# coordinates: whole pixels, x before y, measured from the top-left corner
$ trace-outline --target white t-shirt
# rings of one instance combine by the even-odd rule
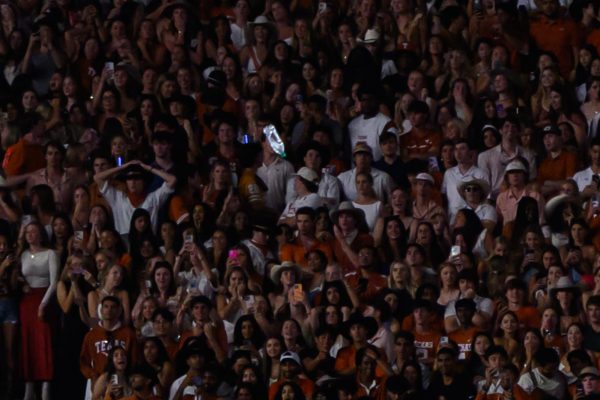
[[[579,191],[582,192],[585,188],[585,187],[589,185],[593,182],[592,178],[594,174],[591,167],[589,167],[585,169],[577,172],[572,178],[577,184]]]
[[[373,157],[373,161],[378,161],[382,156],[379,144],[379,137],[384,131],[386,127],[390,123],[391,119],[383,114],[379,113],[371,118],[365,120],[364,115],[357,116],[350,122],[348,126],[351,148],[353,148],[359,142],[364,142],[371,147]],[[396,128],[390,125],[387,130],[397,132]]]
[[[172,384],[169,391],[169,400],[173,400],[174,399],[176,394],[183,382],[187,375],[185,373],[184,375],[176,379]]]
[[[233,21],[230,25],[231,33],[230,37],[234,46],[238,52],[239,51],[246,45],[245,29],[241,27],[240,27],[234,22]]]
[[[546,393],[558,399],[564,398],[566,391],[566,380],[563,374],[557,371],[552,378],[545,377],[539,370],[539,368],[536,368],[531,371],[523,374],[518,381],[519,386],[528,393],[532,393],[535,388],[539,388]]]
[[[372,167],[370,172],[373,179],[373,188],[379,200],[383,201],[391,198],[391,192],[396,186],[390,175],[382,171]],[[357,195],[355,178],[356,178],[356,168],[346,171],[338,175],[337,177],[341,184],[345,195],[348,200],[352,201],[356,200]]]
[[[493,303],[491,299],[483,297],[476,295],[473,299],[476,305],[476,310],[491,316],[493,315],[494,311]],[[444,318],[453,317],[451,316],[456,316],[455,302],[453,299],[447,306],[445,311]]]
[[[315,209],[326,204],[321,197],[316,193],[311,193],[307,195],[298,198],[292,202],[288,203],[285,208],[281,215],[280,219],[295,217],[296,211],[300,208],[305,207],[309,207]]]
[[[295,173],[293,165],[288,161],[277,157],[275,161],[268,166],[264,164],[258,168],[256,174],[266,185],[269,188],[265,195],[266,197],[266,205],[271,208],[279,212],[284,208],[286,203],[285,199],[287,182]]]
[[[255,245],[251,240],[247,239],[241,242],[249,249],[252,261],[255,271],[263,276],[264,272],[265,263],[267,259],[275,259],[274,255],[269,251],[265,256],[260,248]]]
[[[148,194],[142,203],[138,207],[134,207],[131,203],[126,193],[116,188],[105,181],[100,191],[112,209],[116,230],[122,235],[128,234],[129,232],[131,218],[136,208],[142,208],[148,211],[150,215],[152,226],[155,233],[157,231],[158,213],[160,208],[168,198],[170,194],[174,192],[174,189],[169,187],[165,181],[157,190]]]
[[[374,232],[373,231],[378,218],[381,214],[382,202],[378,201],[367,205],[363,204],[359,204],[355,202],[352,202],[355,208],[363,210],[365,217],[366,222],[368,226],[370,232]]]
[[[335,176],[326,173],[321,175],[321,178],[319,182],[318,192],[319,196],[327,202],[328,206],[335,208],[339,204],[341,191],[341,184]],[[287,181],[286,196],[286,203],[293,202],[297,197],[294,187],[294,176]]]

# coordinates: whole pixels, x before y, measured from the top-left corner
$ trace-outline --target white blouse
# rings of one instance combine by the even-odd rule
[[[48,288],[42,300],[42,304],[47,304],[56,289],[59,272],[59,262],[55,251],[50,249],[34,253],[27,249],[21,254],[22,273],[28,285],[32,288]]]

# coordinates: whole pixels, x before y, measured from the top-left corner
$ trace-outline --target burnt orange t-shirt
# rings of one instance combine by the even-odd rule
[[[522,331],[528,328],[539,328],[541,321],[541,316],[539,312],[536,307],[530,306],[521,306],[515,313],[517,316],[519,323],[519,327]]]
[[[559,68],[563,77],[568,77],[569,73],[572,69],[574,64],[573,53],[572,49],[579,46],[580,38],[579,28],[574,21],[562,17],[552,20],[541,14],[537,19],[531,21],[529,32],[532,39],[541,50],[550,51],[554,53],[559,61]]]
[[[449,339],[457,343],[459,350],[459,359],[462,360],[468,359],[470,355],[472,347],[472,338],[479,330],[477,327],[473,326],[466,329],[459,328],[459,329],[453,332],[448,335]]]
[[[411,331],[414,336],[415,340],[414,344],[416,349],[417,360],[428,366],[432,366],[436,355],[441,336],[442,336],[440,332],[431,330],[428,332],[421,333],[417,333],[416,330]]]
[[[305,248],[301,241],[297,238],[291,243],[287,243],[282,246],[281,245],[280,254],[281,261],[290,261],[295,263],[302,268],[307,268],[307,260],[305,259],[305,255],[315,250],[319,250],[323,252],[327,258],[328,264],[333,261],[333,252],[331,243],[327,242],[327,243],[314,239],[311,248]]]
[[[439,147],[442,140],[441,135],[434,131],[426,130],[424,135],[418,135],[413,131],[401,137],[401,148],[405,150],[407,155],[407,159],[411,159],[418,155],[426,154]]]
[[[357,350],[354,345],[350,345],[339,350],[336,357],[335,367],[334,368],[336,372],[340,372],[352,368],[356,367],[355,361]],[[377,365],[375,373],[376,377],[382,377],[386,375],[384,371]],[[381,358],[385,361],[388,361],[384,351],[382,349],[378,348],[379,353]]]
[[[573,176],[577,170],[577,156],[571,152],[563,150],[557,157],[553,159],[549,156],[543,160],[538,168],[538,173],[537,180],[541,185],[546,181],[554,181],[563,180]]]
[[[46,164],[44,150],[43,146],[36,144],[30,144],[21,138],[17,143],[9,147],[6,151],[2,165],[3,168],[7,177],[12,176],[20,175],[33,172],[40,169],[45,168]]]

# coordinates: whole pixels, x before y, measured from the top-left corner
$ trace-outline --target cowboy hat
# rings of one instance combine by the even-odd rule
[[[469,179],[469,180],[461,182],[458,187],[458,193],[464,200],[465,196],[465,188],[472,185],[476,185],[480,187],[483,193],[484,200],[488,195],[490,191],[490,186],[488,182],[482,179],[474,178]]]
[[[565,276],[559,278],[555,286],[549,290],[552,298],[556,293],[560,291],[564,291],[577,292],[579,291],[579,287],[573,283],[569,277]]]
[[[267,17],[263,15],[259,15],[252,21],[248,23],[251,27],[261,25],[266,25],[270,26],[273,24],[272,23]]]
[[[311,169],[307,167],[303,167],[299,169],[295,175],[300,177],[311,183],[316,183],[318,180],[318,176],[316,172]]]
[[[331,218],[335,224],[341,213],[348,213],[353,215],[359,224],[365,220],[364,211],[358,208],[354,207],[351,201],[345,201],[340,204],[336,210],[331,213]]]
[[[368,29],[365,34],[364,39],[359,39],[358,41],[359,43],[368,44],[376,43],[379,40],[380,36],[379,32],[375,29]]]
[[[293,270],[296,276],[296,281],[301,281],[302,272],[301,268],[293,262],[289,261],[285,261],[280,264],[274,265],[271,270],[270,275],[271,281],[277,285],[280,283],[281,275],[284,271],[289,270]]]
[[[544,210],[546,217],[550,216],[556,211],[558,207],[566,203],[568,203],[580,205],[578,199],[566,194],[560,194],[553,197],[545,204]]]

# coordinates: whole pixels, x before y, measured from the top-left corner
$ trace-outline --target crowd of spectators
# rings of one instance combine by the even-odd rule
[[[591,0],[1,0],[0,15],[0,399],[173,400],[431,399],[435,400],[600,399],[600,2]]]

